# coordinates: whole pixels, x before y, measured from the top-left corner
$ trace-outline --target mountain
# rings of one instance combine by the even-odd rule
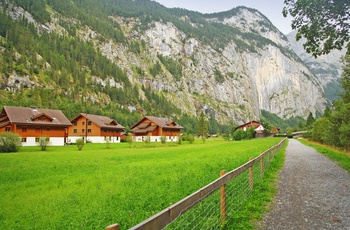
[[[0,87],[2,94],[0,98],[0,105],[33,105],[61,109],[70,118],[83,111],[110,116],[128,128],[140,118],[140,107],[147,115],[171,117],[189,130],[193,130],[196,116],[204,111],[209,119],[211,132],[223,132],[222,127],[245,122],[252,119],[258,119],[262,111],[267,111],[284,119],[298,116],[306,118],[311,111],[314,115],[324,110],[326,103],[322,82],[317,78],[291,48],[288,40],[266,17],[256,10],[244,7],[240,7],[224,12],[212,14],[203,14],[182,9],[169,9],[151,0],[0,0],[0,52],[2,56],[0,63]]]
[[[330,101],[338,99],[339,92],[341,92],[340,80],[342,72],[342,66],[340,60],[343,55],[344,57],[347,49],[339,50],[334,50],[330,53],[326,55],[323,55],[317,58],[315,58],[304,50],[303,44],[307,41],[303,38],[297,42],[295,38],[296,36],[296,31],[292,31],[292,32],[286,35],[290,43],[293,50],[302,60],[315,76],[317,77],[324,87],[325,97]]]

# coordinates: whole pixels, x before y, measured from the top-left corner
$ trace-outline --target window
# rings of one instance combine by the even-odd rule
[[[82,126],[86,125],[85,124],[84,120],[82,123]]]
[[[27,141],[27,138],[22,138],[21,142],[24,143],[28,142]]]
[[[72,124],[75,126],[77,126],[77,122],[76,121]]]
[[[40,138],[38,137],[36,137],[35,140],[36,143],[39,143]]]
[[[50,130],[50,128],[46,128],[46,131],[49,132]]]
[[[22,132],[25,132],[23,133],[27,132],[27,127],[22,127]]]
[[[85,129],[82,129],[82,133],[85,133]]]
[[[74,128],[73,133],[77,133],[77,129],[75,129]]]
[[[10,127],[6,127],[5,130],[6,132],[10,132],[11,130],[11,128]]]
[[[91,129],[88,129],[88,133],[91,133]]]
[[[88,124],[88,126],[91,126],[91,121],[89,121]]]

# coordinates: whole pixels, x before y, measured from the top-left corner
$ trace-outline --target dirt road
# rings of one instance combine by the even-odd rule
[[[321,154],[317,153],[313,148],[303,145],[299,141],[291,139],[287,147],[286,152],[285,166],[280,173],[280,180],[278,184],[278,193],[272,206],[270,212],[266,214],[263,221],[257,225],[259,225],[258,229],[304,229],[343,229],[350,230],[350,174]]]

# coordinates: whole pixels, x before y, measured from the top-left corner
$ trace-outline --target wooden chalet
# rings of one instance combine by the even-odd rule
[[[77,139],[82,138],[86,141],[89,141],[93,143],[103,143],[109,141],[113,143],[120,142],[121,133],[125,131],[125,128],[112,119],[108,117],[104,116],[81,113],[75,117],[71,121],[72,125],[69,129],[68,133],[69,139],[67,140],[71,143],[75,143]]]
[[[251,121],[235,128],[236,131],[238,129],[246,131],[248,128],[252,128],[256,129],[260,127],[261,126],[263,125],[260,122],[256,121],[252,120],[254,121]]]
[[[57,146],[62,146],[66,143],[68,135],[68,128],[72,124],[60,110],[40,109],[33,107],[30,108],[24,107],[4,106],[1,112],[0,117],[0,132],[11,132],[16,133],[22,137],[22,146],[34,146],[38,145],[40,137],[45,137],[49,138],[50,145]]]
[[[168,142],[177,141],[180,131],[184,128],[170,119],[168,118],[162,118],[150,116],[145,116],[143,118],[130,128],[135,142],[141,142],[146,140],[146,138],[149,138],[151,142],[160,142],[163,135]]]

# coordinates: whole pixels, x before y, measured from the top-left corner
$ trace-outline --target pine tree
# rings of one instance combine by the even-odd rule
[[[204,143],[207,136],[208,130],[208,121],[205,117],[204,113],[202,112],[198,119],[196,129],[197,135],[201,136],[203,143]]]

